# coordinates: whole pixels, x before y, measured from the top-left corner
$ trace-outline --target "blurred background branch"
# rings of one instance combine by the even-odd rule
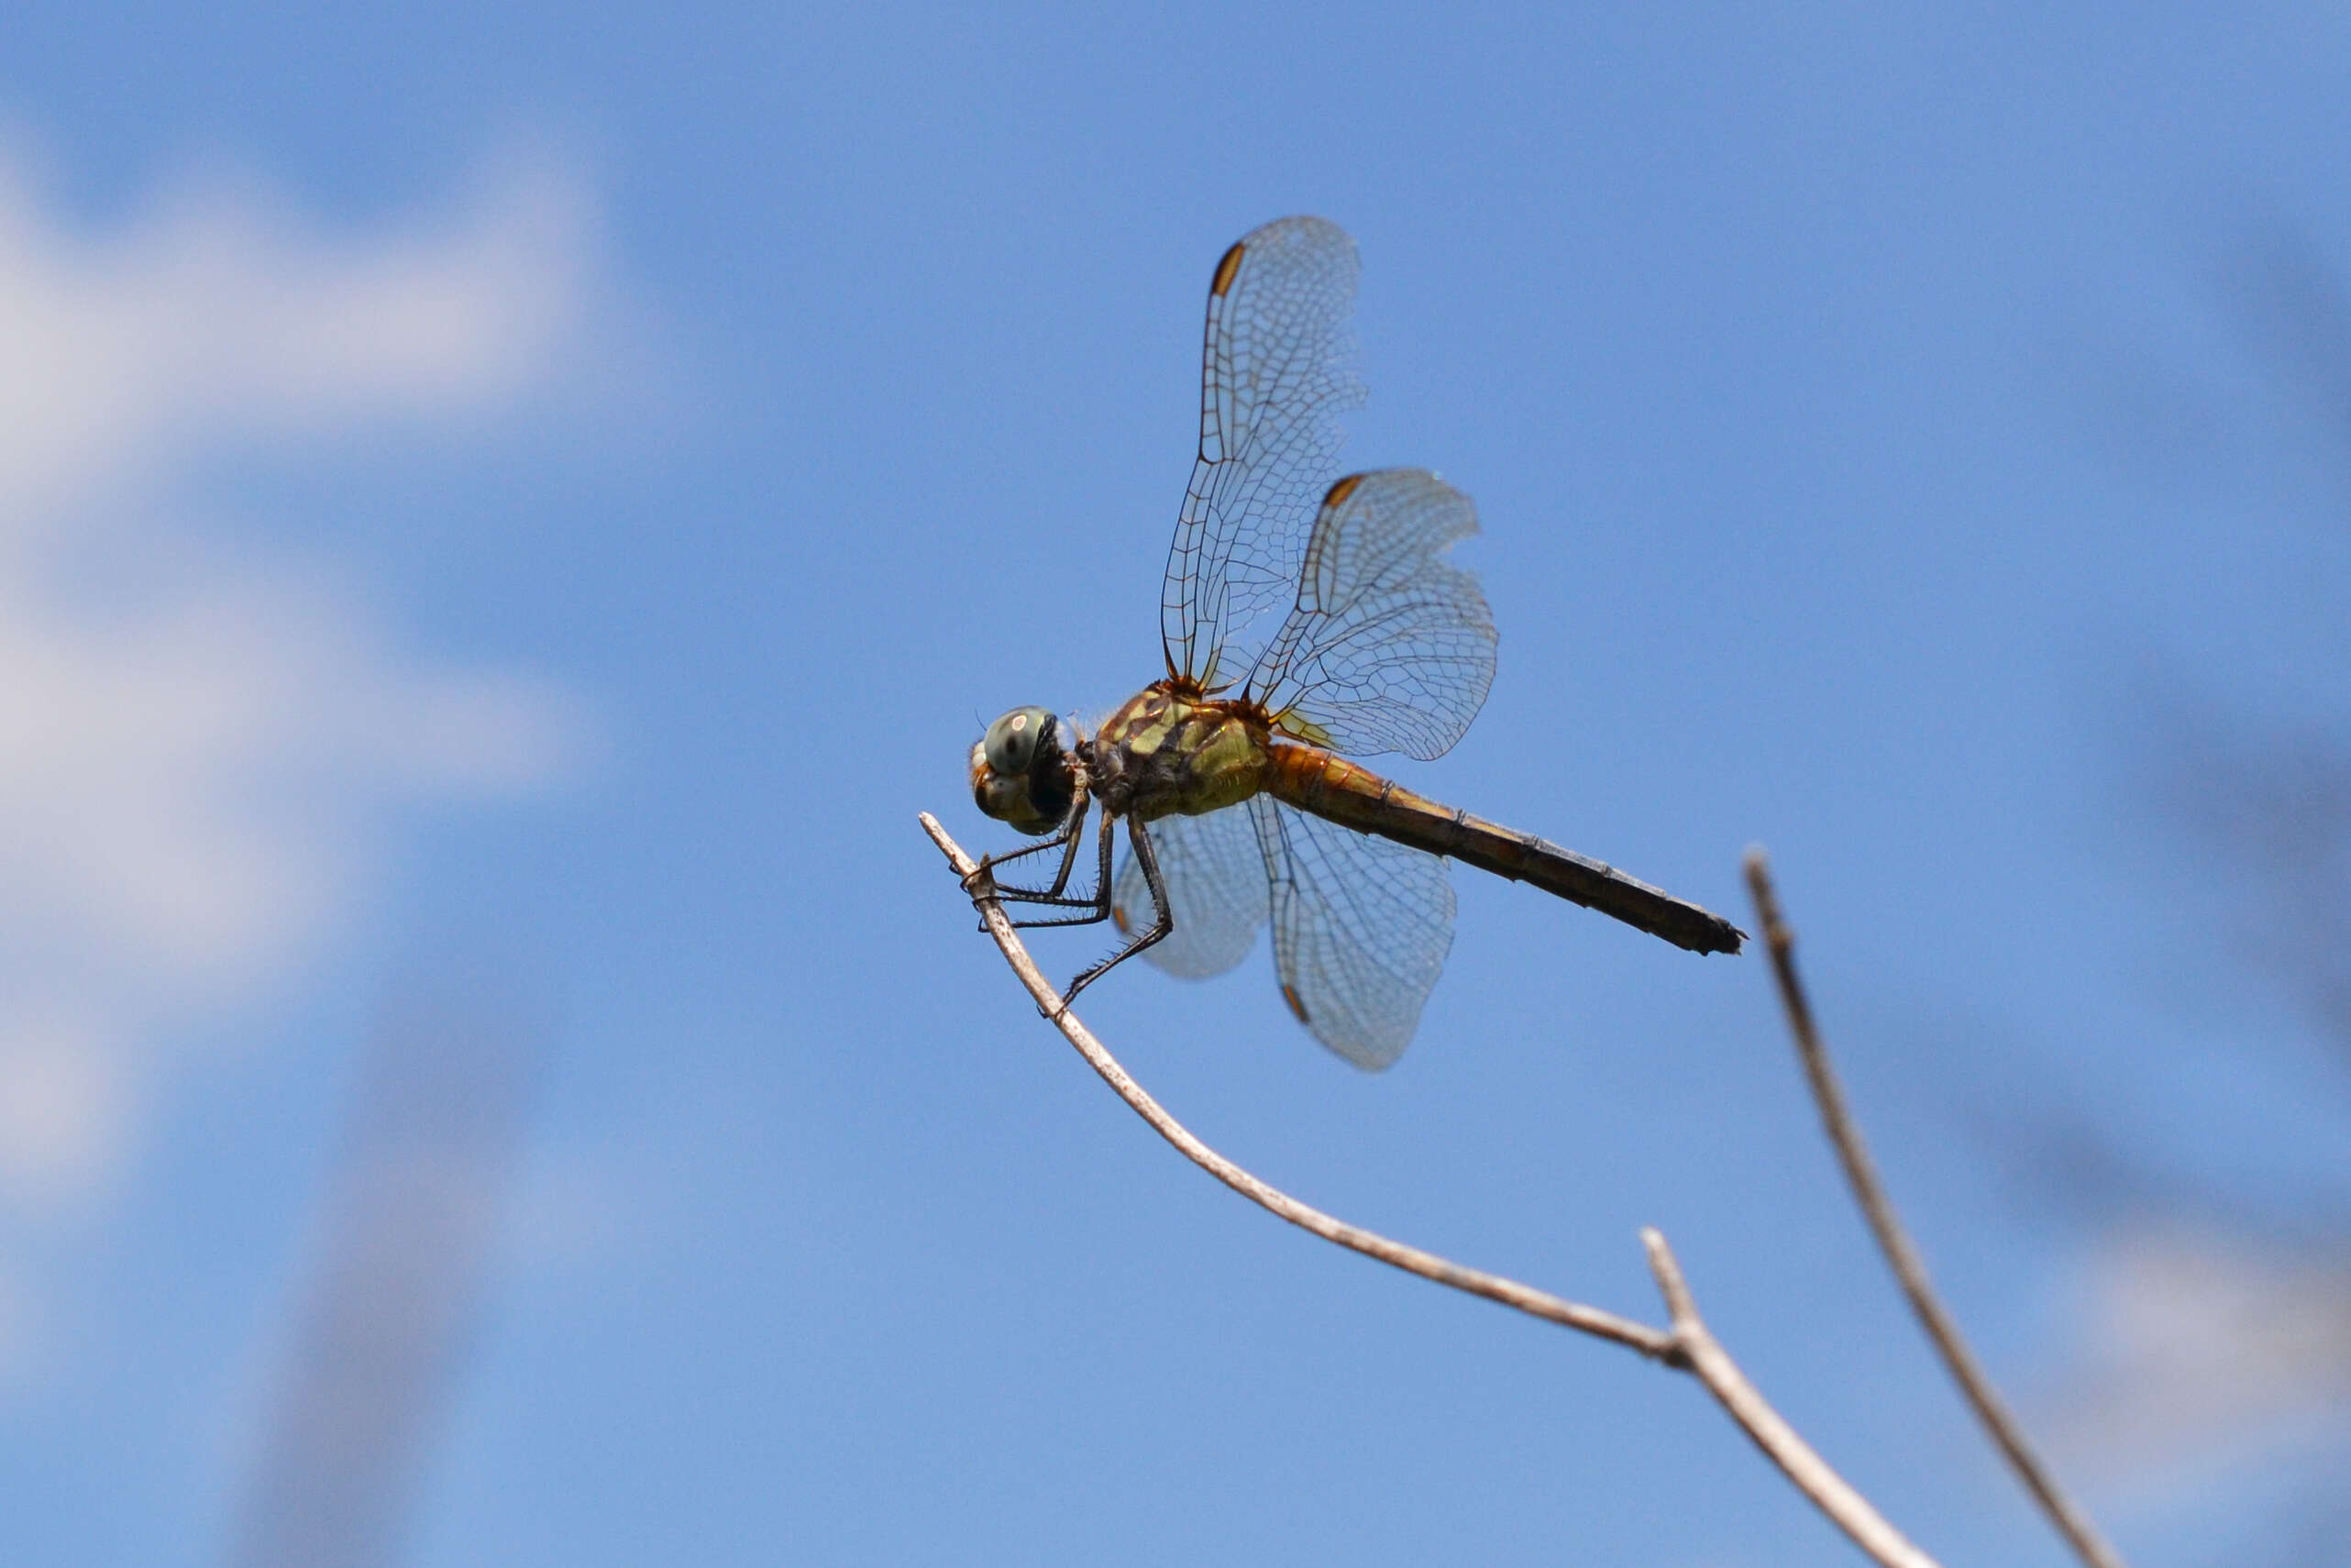
[[[544,1047],[540,1028],[503,977],[446,969],[426,979],[413,978],[389,999],[359,1077],[339,1154],[330,1173],[238,1510],[229,1568],[388,1568],[403,1560],[414,1507],[459,1386],[465,1353],[492,1277],[498,1231]]]

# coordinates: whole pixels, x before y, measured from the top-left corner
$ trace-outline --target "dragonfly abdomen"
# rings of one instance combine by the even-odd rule
[[[1264,790],[1286,804],[1330,821],[1520,881],[1611,916],[1685,949],[1700,953],[1738,953],[1745,934],[1724,919],[1590,857],[1431,801],[1327,750],[1277,741],[1270,745]]]

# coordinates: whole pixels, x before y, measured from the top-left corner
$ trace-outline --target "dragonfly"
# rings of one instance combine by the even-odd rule
[[[1341,414],[1363,401],[1351,323],[1360,263],[1352,238],[1329,220],[1296,215],[1259,226],[1222,254],[1208,291],[1198,451],[1168,555],[1161,606],[1164,674],[1090,729],[1037,705],[1012,709],[987,726],[967,764],[977,808],[1039,841],[982,861],[971,886],[1023,911],[1016,927],[1115,923],[1124,943],[1074,978],[1062,1002],[1138,953],[1175,977],[1207,977],[1237,966],[1269,923],[1279,991],[1290,1012],[1336,1055],[1368,1071],[1390,1066],[1408,1045],[1451,947],[1456,907],[1445,864],[1450,858],[1540,888],[1698,954],[1738,952],[1745,934],[1726,920],[1598,861],[1422,797],[1351,759],[1397,752],[1425,761],[1451,750],[1485,703],[1495,672],[1496,631],[1475,577],[1448,558],[1453,543],[1478,531],[1473,502],[1431,471],[1406,467],[1338,475]],[[1006,885],[1001,867],[1059,851],[1058,870],[1042,886]],[[1092,889],[1073,889],[1091,811],[1099,811]],[[1115,824],[1124,822],[1131,853],[1113,879]]]

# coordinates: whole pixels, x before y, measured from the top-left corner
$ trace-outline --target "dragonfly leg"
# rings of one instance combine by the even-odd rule
[[[1109,956],[1076,976],[1064,993],[1063,1011],[1084,988],[1128,958],[1163,940],[1174,928],[1171,907],[1154,850],[1141,818],[1129,818],[1130,841],[1153,900],[1154,915],[1153,924]],[[1104,821],[1103,848],[1102,915],[1109,912],[1109,821]]]
[[[1062,826],[1053,835],[1017,850],[986,856],[964,883],[966,892],[977,893],[985,882],[992,887],[1000,901],[1089,907],[1098,901],[1095,897],[1066,899],[1062,896],[1070,878],[1080,849],[1089,801],[1081,791]],[[1010,862],[1057,849],[1063,852],[1058,872],[1048,888],[1035,889],[995,885],[994,869]]]
[[[1114,819],[1106,812],[1099,824],[1096,890],[1088,897],[1032,897],[1026,901],[1082,910],[1086,912],[1070,916],[1011,921],[1011,924],[1018,929],[1099,923],[1110,918],[1111,903]],[[1065,862],[1063,878],[1055,882],[1057,888],[1066,879],[1068,867]],[[1075,858],[1074,844],[1070,857]]]

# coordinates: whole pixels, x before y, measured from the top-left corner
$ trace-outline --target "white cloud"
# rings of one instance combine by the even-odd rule
[[[117,1144],[126,1096],[119,1056],[71,1023],[46,1029],[36,1020],[19,1017],[0,1046],[0,1185],[14,1193],[54,1199],[75,1195],[93,1186]]]
[[[118,234],[82,236],[49,216],[19,166],[0,160],[0,344],[6,344],[10,373],[0,383],[0,512],[20,525],[127,470],[152,470],[206,439],[245,433],[342,429],[400,414],[444,414],[496,406],[546,372],[551,356],[578,322],[585,293],[580,201],[565,182],[543,171],[515,171],[457,217],[368,237],[309,233],[250,190],[214,182],[171,193]]]
[[[2075,1466],[2150,1506],[2169,1506],[2219,1485],[2246,1465],[2272,1465],[2293,1451],[2340,1446],[2351,1432],[2351,1268],[2341,1260],[2281,1253],[2192,1229],[2148,1225],[2109,1237],[2092,1262],[2083,1303],[2085,1375],[2069,1401],[2056,1433]]]
[[[138,1105],[166,1057],[160,1043],[282,982],[365,895],[394,812],[405,803],[513,795],[557,775],[577,745],[577,706],[558,687],[514,671],[457,666],[416,656],[350,584],[268,560],[188,526],[182,475],[226,443],[250,459],[310,440],[381,434],[423,440],[433,422],[479,424],[562,381],[592,315],[591,235],[577,191],[544,170],[513,171],[452,210],[363,235],[325,233],[292,219],[252,188],[211,182],[167,193],[130,222],[96,230],[61,218],[18,166],[0,158],[0,1218],[40,1221],[105,1187],[135,1151]]]

